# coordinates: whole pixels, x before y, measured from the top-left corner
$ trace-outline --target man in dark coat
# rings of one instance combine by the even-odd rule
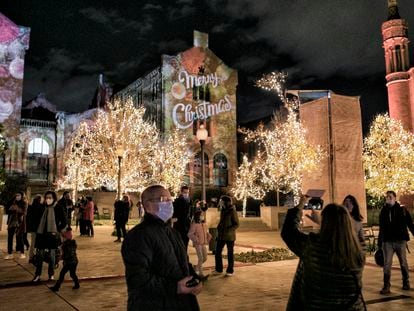
[[[67,219],[67,223],[68,227],[71,227],[71,224],[72,214],[74,210],[74,205],[70,195],[69,191],[65,191],[62,196],[62,197],[58,202],[57,204],[62,207],[65,212]]]
[[[163,186],[155,185],[144,190],[141,197],[145,212],[144,220],[128,232],[122,246],[122,254],[125,267],[128,292],[128,310],[149,310],[153,311],[162,310],[200,310],[196,297],[201,291],[202,287],[201,283],[191,284],[187,282],[194,283],[194,271],[189,264],[186,251],[179,234],[171,228],[170,221],[173,214],[173,208],[170,193]]]
[[[117,200],[114,205],[114,218],[116,225],[117,239],[113,242],[121,242],[121,230],[122,232],[122,236],[125,240],[126,234],[126,225],[128,221],[130,208],[130,203],[129,199],[127,195],[124,195],[122,199],[123,200]]]
[[[173,204],[174,208],[173,220],[176,220],[173,223],[173,228],[179,232],[187,250],[189,241],[188,234],[189,229],[191,224],[192,210],[192,203],[190,199],[189,192],[189,186],[182,186],[179,197],[175,199]]]
[[[412,234],[414,234],[414,224],[409,212],[396,201],[396,193],[393,191],[387,191],[386,196],[386,203],[380,213],[380,229],[378,243],[378,247],[383,249],[384,257],[384,264],[383,271],[384,285],[380,293],[383,294],[390,294],[390,280],[391,276],[392,260],[394,253],[396,253],[400,262],[403,284],[402,290],[410,290],[409,276],[409,272],[406,253],[407,242],[410,238],[408,232],[407,227],[409,228]]]

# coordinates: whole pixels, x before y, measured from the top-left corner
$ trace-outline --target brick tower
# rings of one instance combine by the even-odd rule
[[[388,0],[388,19],[382,25],[383,46],[385,54],[386,74],[388,97],[389,113],[391,118],[401,120],[405,129],[412,131],[414,130],[414,68],[410,68],[409,60],[408,37],[408,24],[399,14],[397,0]]]

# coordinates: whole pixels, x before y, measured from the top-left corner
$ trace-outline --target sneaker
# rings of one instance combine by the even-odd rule
[[[117,239],[113,242],[121,242],[121,239]]]
[[[5,260],[9,260],[14,258],[12,254],[9,254],[4,257]]]
[[[55,280],[54,279],[54,276],[52,276],[54,275],[50,276],[48,280],[51,281]]]
[[[75,284],[72,288],[73,289],[79,289],[80,287],[79,283]]]
[[[58,288],[55,284],[55,286],[49,288],[54,292],[58,292],[59,290],[59,286]]]
[[[226,273],[227,278],[228,277],[232,277],[233,275],[233,273],[227,272]]]
[[[19,259],[25,259],[26,257],[24,253],[21,253],[19,257]]]
[[[31,281],[34,282],[40,282],[40,276],[35,276],[33,280]]]
[[[383,288],[380,292],[381,295],[386,295],[391,293],[390,288]]]

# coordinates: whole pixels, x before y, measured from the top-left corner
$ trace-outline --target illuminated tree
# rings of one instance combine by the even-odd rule
[[[159,141],[158,147],[155,151],[155,158],[153,164],[154,169],[153,174],[153,182],[166,186],[173,194],[178,194],[179,190],[183,183],[186,171],[186,165],[190,162],[191,156],[185,135],[177,129],[168,135],[169,136]]]
[[[66,175],[59,184],[60,188],[75,189],[86,189],[98,188],[102,186],[122,192],[141,191],[151,183],[159,183],[176,192],[182,183],[185,173],[185,168],[190,159],[190,155],[187,151],[186,139],[177,130],[164,139],[160,139],[160,134],[154,123],[149,122],[144,117],[146,108],[140,107],[136,108],[129,99],[124,103],[117,102],[108,104],[106,110],[99,110],[97,116],[92,125],[88,126],[83,122],[74,135],[70,146],[65,154],[64,161],[66,168]],[[118,189],[118,177],[121,168],[121,175],[120,189]]]
[[[369,135],[364,140],[364,147],[363,158],[366,175],[365,177],[366,181],[365,185],[369,194],[377,198],[383,196],[387,190],[393,190],[400,194],[409,194],[414,193],[414,135],[404,129],[400,121],[391,119],[387,114],[377,116],[371,125]]]
[[[91,138],[91,131],[87,123],[82,122],[73,134],[69,144],[65,149],[64,157],[65,169],[65,174],[62,179],[58,181],[58,188],[63,189],[71,189],[74,191],[73,196],[76,200],[77,192],[85,189],[96,188],[100,186],[96,184],[95,175],[97,163],[93,160],[91,152],[92,152],[90,144]]]
[[[279,205],[279,191],[286,193],[292,192],[297,197],[301,192],[302,177],[306,173],[311,172],[317,168],[324,154],[321,150],[320,146],[313,146],[308,143],[306,139],[306,131],[299,120],[297,110],[300,103],[296,100],[288,100],[283,93],[283,83],[285,82],[286,74],[274,72],[266,75],[256,83],[259,87],[276,92],[283,103],[287,114],[284,114],[280,111],[276,113],[270,124],[266,128],[262,123],[254,130],[249,130],[243,129],[240,131],[246,135],[245,140],[248,142],[253,142],[257,144],[262,152],[259,155],[260,159],[256,159],[255,164],[258,177],[265,191],[275,190],[277,195],[277,205]]]
[[[262,198],[266,194],[259,182],[258,177],[258,172],[256,172],[256,168],[260,167],[256,163],[252,165],[248,160],[247,156],[245,154],[243,157],[243,163],[240,165],[236,174],[235,182],[231,190],[231,191],[237,200],[243,200],[243,217],[246,217],[247,198],[252,197],[250,198],[258,199]]]

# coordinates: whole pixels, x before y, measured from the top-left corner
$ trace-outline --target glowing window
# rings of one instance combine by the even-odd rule
[[[49,146],[47,142],[44,139],[40,138],[36,138],[32,140],[31,140],[28,147],[28,153],[31,154],[37,154],[48,155],[49,153]]]

